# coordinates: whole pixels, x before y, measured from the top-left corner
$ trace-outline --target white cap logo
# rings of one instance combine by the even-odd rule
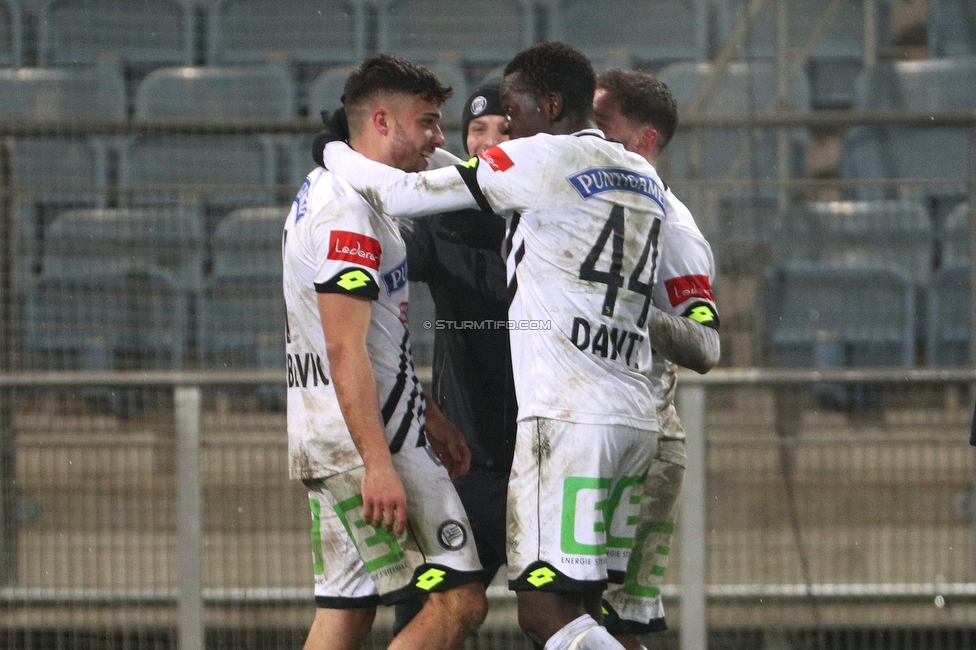
[[[480,95],[472,99],[470,108],[473,116],[477,116],[484,112],[487,106],[487,99],[483,96]]]

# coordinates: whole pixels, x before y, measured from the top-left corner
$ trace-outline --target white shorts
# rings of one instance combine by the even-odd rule
[[[656,433],[627,426],[583,424],[539,418],[529,418],[518,423],[515,455],[509,483],[507,520],[509,585],[512,590],[575,591],[604,590],[608,577],[608,558],[613,558],[625,568],[637,527],[643,480],[656,447]]]
[[[604,595],[605,606],[615,615],[614,625],[623,625],[618,629],[611,629],[611,618],[607,618],[607,626],[611,633],[643,634],[664,629],[664,610],[660,595],[664,576],[671,553],[671,540],[675,527],[678,499],[682,487],[686,460],[684,439],[660,440],[656,458],[652,461],[644,486],[639,523],[634,545],[622,584],[610,584]]]
[[[406,492],[408,526],[402,537],[367,524],[362,519],[361,484],[365,469],[361,467],[328,478],[306,480],[312,515],[312,538],[316,604],[320,607],[341,609],[371,607],[379,603],[390,604],[407,598],[450,589],[462,584],[481,581],[481,570],[467,517],[446,470],[425,446],[400,451],[392,456],[394,467],[400,476]]]

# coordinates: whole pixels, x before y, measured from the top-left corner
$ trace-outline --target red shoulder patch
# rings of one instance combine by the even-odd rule
[[[349,231],[335,230],[331,232],[329,251],[327,255],[328,259],[347,261],[378,270],[380,265],[381,251],[381,246],[378,240],[359,233]]]
[[[674,307],[693,299],[698,299],[714,301],[714,298],[708,275],[688,275],[666,280],[665,285],[670,303]]]
[[[479,158],[483,159],[495,172],[504,172],[514,166],[514,162],[510,158],[501,148],[495,146],[479,154]]]

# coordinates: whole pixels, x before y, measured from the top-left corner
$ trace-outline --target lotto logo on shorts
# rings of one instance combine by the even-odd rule
[[[348,231],[334,230],[331,234],[329,251],[327,255],[328,259],[347,261],[378,270],[380,264],[381,246],[378,240],[362,234]]]
[[[537,588],[553,582],[556,575],[555,572],[547,567],[540,567],[530,573],[526,580],[528,582]]]
[[[444,581],[444,577],[446,572],[435,568],[431,568],[419,576],[415,584],[418,588],[429,591]]]
[[[499,172],[504,172],[514,166],[514,162],[510,158],[501,148],[495,146],[479,154],[479,158],[483,160],[491,167],[493,171]]]
[[[447,520],[440,525],[437,532],[438,543],[446,550],[453,551],[458,550],[465,546],[467,539],[467,534],[464,527],[460,522],[453,520]]]
[[[670,303],[675,307],[691,299],[702,299],[712,301],[714,298],[708,275],[688,275],[666,280],[665,285]]]

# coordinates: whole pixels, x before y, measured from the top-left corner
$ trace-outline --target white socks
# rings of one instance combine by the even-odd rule
[[[549,638],[544,647],[545,650],[623,650],[623,646],[618,642],[601,626],[589,615],[582,615],[559,630]]]

